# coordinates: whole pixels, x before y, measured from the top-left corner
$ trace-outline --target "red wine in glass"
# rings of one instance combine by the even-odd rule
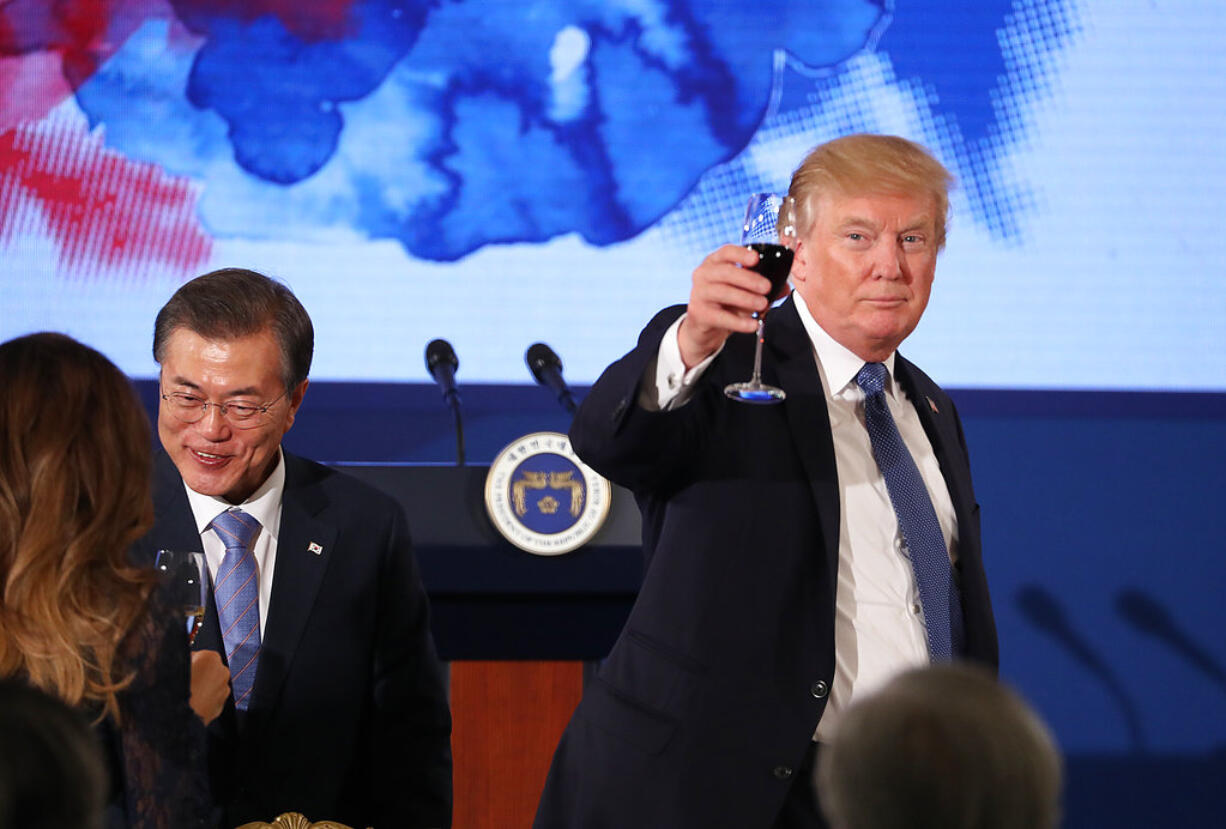
[[[750,196],[740,242],[759,253],[759,263],[752,269],[769,279],[771,284],[767,300],[773,301],[783,293],[791,268],[796,235],[794,202],[792,197],[781,197],[767,192]],[[761,382],[761,365],[764,330],[768,310],[755,314],[757,329],[752,378],[748,381],[725,386],[725,394],[734,401],[755,404],[775,404],[783,401],[787,395],[782,389]]]
[[[757,265],[751,269],[767,278],[772,282],[768,297],[772,301],[778,298],[783,292],[790,274],[794,254],[792,249],[779,244],[756,242],[746,246],[759,253],[760,259]]]

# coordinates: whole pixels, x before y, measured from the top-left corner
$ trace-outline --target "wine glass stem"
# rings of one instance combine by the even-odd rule
[[[760,312],[757,316],[757,330],[752,378],[751,382],[754,387],[761,386],[761,381],[760,374],[764,336],[764,328],[765,314]]]

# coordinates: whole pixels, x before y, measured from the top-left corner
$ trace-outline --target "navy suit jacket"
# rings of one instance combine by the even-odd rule
[[[450,712],[430,630],[427,600],[418,574],[402,509],[390,497],[342,473],[285,452],[286,477],[273,585],[249,710],[236,713],[232,700],[210,730],[209,761],[213,791],[227,827],[255,820],[268,821],[284,811],[300,811],[313,820],[335,820],[357,827],[449,827],[451,810]],[[180,475],[167,455],[159,453],[155,462],[155,525],[139,547],[150,558],[156,549],[200,550],[201,542]],[[210,607],[195,646],[223,651],[214,608]]]
[[[644,582],[623,631],[590,683],[560,743],[537,815],[536,826],[593,829],[636,826],[765,829],[773,824],[825,708],[835,669],[834,634],[840,507],[836,460],[825,398],[810,342],[791,299],[768,317],[763,379],[786,390],[786,402],[771,407],[739,404],[724,398],[722,387],[750,376],[753,336],[735,334],[702,377],[693,399],[675,411],[649,412],[636,405],[639,386],[666,329],[685,308],[668,308],[647,325],[635,349],[607,369],[587,396],[570,431],[578,456],[604,475],[635,492],[643,518]],[[961,427],[952,400],[925,375],[899,356],[894,372],[917,409],[949,489],[959,525],[958,565],[966,629],[966,656],[994,667],[997,662],[996,634],[982,563],[978,514]]]

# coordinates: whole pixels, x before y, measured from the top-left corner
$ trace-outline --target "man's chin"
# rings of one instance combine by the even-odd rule
[[[216,479],[206,478],[202,478],[199,476],[184,476],[184,480],[188,487],[199,494],[219,498],[225,498],[230,488],[227,484],[218,482]]]
[[[195,492],[207,496],[222,498],[233,488],[235,484],[230,475],[225,474],[221,471],[204,468],[197,461],[195,456],[190,451],[182,463],[178,464],[179,471],[186,485]]]

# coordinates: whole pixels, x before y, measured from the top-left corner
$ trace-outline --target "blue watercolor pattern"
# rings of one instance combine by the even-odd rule
[[[978,217],[1001,235],[1009,236],[1022,201],[993,177],[993,158],[1013,138],[999,96],[1011,70],[997,36],[1014,14],[1009,0],[989,0],[970,6],[945,0],[780,0],[716,3],[657,0],[494,2],[409,2],[405,0],[353,0],[341,32],[306,38],[272,15],[246,19],[204,3],[175,0],[176,21],[197,39],[196,50],[167,48],[169,21],[151,19],[76,94],[90,122],[106,125],[108,143],[129,155],[205,181],[201,218],[216,237],[310,238],[324,231],[398,241],[413,257],[453,262],[489,244],[539,242],[574,233],[595,246],[629,240],[686,202],[705,179],[733,165],[766,120],[788,106],[810,106],[852,57],[876,50],[890,57],[898,80],[925,88],[939,117],[952,126],[951,151],[973,189]],[[806,93],[782,99],[776,49],[811,79]],[[1072,26],[1058,14],[1046,14],[1046,34],[1050,41],[1069,36]],[[956,44],[924,19],[959,16]],[[1017,5],[1062,10],[1063,2],[1031,2]]]

